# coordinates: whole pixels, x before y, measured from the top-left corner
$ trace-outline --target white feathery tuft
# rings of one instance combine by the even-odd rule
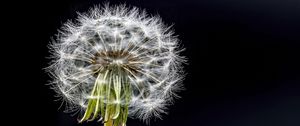
[[[85,111],[89,99],[93,98],[91,92],[97,78],[97,73],[102,70],[105,66],[110,65],[129,66],[124,68],[132,88],[132,94],[129,107],[129,117],[138,118],[143,120],[147,120],[151,117],[156,117],[161,118],[161,113],[165,113],[166,106],[172,103],[174,97],[178,97],[176,94],[182,87],[181,83],[185,74],[182,69],[182,64],[186,61],[184,57],[178,55],[183,49],[179,47],[179,41],[170,27],[164,25],[159,16],[148,16],[145,11],[142,11],[135,7],[128,7],[124,5],[110,7],[109,4],[103,7],[96,6],[87,13],[80,14],[76,22],[69,21],[65,23],[62,29],[57,36],[56,40],[52,42],[50,46],[53,60],[48,68],[48,70],[53,78],[52,87],[69,104],[67,109],[72,110],[77,107]],[[122,104],[122,100],[114,102]]]

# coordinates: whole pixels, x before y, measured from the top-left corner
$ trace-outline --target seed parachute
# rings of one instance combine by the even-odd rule
[[[148,16],[145,11],[140,10],[135,7],[129,7],[125,5],[114,6],[106,5],[104,6],[96,6],[86,13],[81,13],[76,21],[69,21],[60,29],[56,39],[49,45],[52,56],[52,61],[50,65],[47,69],[53,79],[50,86],[57,92],[59,97],[63,99],[67,111],[72,111],[81,110],[79,117],[79,122],[94,120],[101,120],[105,126],[125,126],[127,117],[137,118],[146,121],[152,117],[156,117],[161,118],[161,113],[166,113],[165,109],[177,97],[176,93],[182,89],[182,82],[184,75],[182,68],[182,64],[186,61],[184,57],[178,55],[184,48],[180,48],[179,41],[171,29],[172,28],[165,25],[158,16]]]

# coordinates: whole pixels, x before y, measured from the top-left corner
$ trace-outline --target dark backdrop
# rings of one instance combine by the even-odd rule
[[[117,1],[108,1],[112,4],[126,3],[144,9],[150,14],[159,14],[166,24],[174,24],[174,29],[186,49],[183,53],[189,60],[185,68],[187,75],[184,82],[186,90],[179,93],[182,98],[176,100],[174,105],[169,107],[167,115],[163,115],[163,120],[152,121],[151,126],[300,126],[300,69],[299,65],[300,43],[300,0],[294,0],[139,0]],[[84,12],[94,5],[104,3],[100,0],[41,0],[39,1],[24,1],[20,3],[15,3],[2,13],[13,12],[7,20],[19,28],[9,33],[12,37],[7,42],[13,44],[11,48],[2,46],[2,48],[12,50],[3,55],[8,56],[14,62],[8,62],[14,65],[10,75],[14,77],[6,84],[11,85],[13,90],[3,88],[1,89],[10,91],[4,95],[14,102],[6,102],[14,110],[6,116],[11,119],[10,123],[16,123],[43,126],[77,126],[81,125],[92,126],[98,124],[93,122],[81,124],[77,124],[76,115],[73,117],[59,109],[60,102],[55,102],[54,92],[45,85],[50,79],[42,69],[48,65],[49,60],[45,57],[50,56],[46,45],[65,21],[77,18],[76,11]],[[137,120],[128,119],[128,126],[141,126],[145,124]]]

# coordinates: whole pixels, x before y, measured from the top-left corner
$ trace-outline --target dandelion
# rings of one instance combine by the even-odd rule
[[[177,97],[176,92],[182,89],[181,82],[183,78],[182,64],[186,60],[178,54],[183,50],[179,45],[178,40],[171,29],[163,24],[160,18],[156,16],[148,16],[145,12],[140,10],[135,7],[128,7],[124,5],[114,6],[105,5],[104,7],[96,6],[86,13],[80,14],[76,22],[68,21],[59,32],[56,39],[50,45],[53,60],[47,70],[53,78],[51,86],[65,102],[67,111],[83,110],[78,122],[94,120],[102,121],[105,126],[125,126],[127,117],[137,118],[146,121],[152,117],[156,117],[161,118],[161,113],[166,113],[165,108],[173,101],[174,97]]]

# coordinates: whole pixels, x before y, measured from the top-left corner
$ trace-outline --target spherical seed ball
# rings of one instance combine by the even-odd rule
[[[166,105],[172,102],[173,98],[176,97],[176,91],[182,88],[181,83],[183,76],[183,71],[181,65],[185,60],[183,56],[179,56],[180,51],[178,39],[173,35],[173,31],[169,27],[164,25],[159,17],[155,16],[148,16],[145,12],[140,10],[135,7],[129,7],[122,5],[112,7],[108,6],[102,7],[98,6],[91,9],[88,13],[80,14],[77,21],[65,23],[56,40],[50,45],[53,56],[53,61],[48,70],[53,77],[53,82],[52,86],[57,93],[68,103],[67,110],[74,110],[78,108],[85,110],[89,99],[93,98],[91,92],[94,86],[98,73],[102,70],[109,66],[115,65],[123,69],[130,83],[128,83],[132,89],[132,94],[129,106],[129,116],[145,120],[152,116],[159,117],[161,113],[165,113]],[[123,102],[123,100],[115,102]],[[107,103],[110,101],[104,101]]]

